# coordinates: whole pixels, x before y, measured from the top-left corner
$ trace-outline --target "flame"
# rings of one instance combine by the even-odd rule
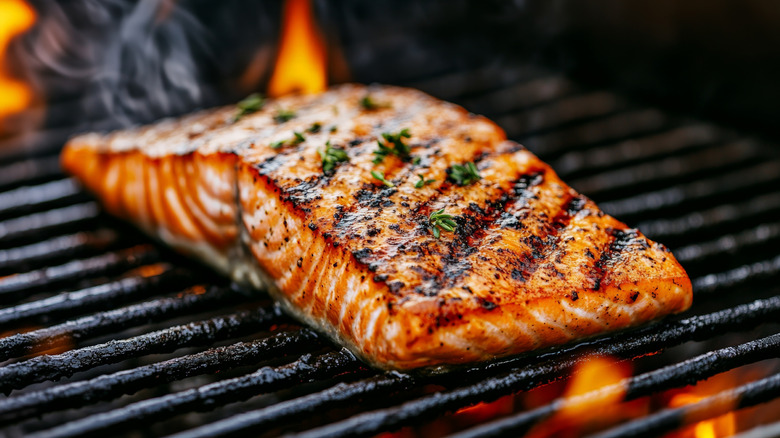
[[[22,0],[0,0],[0,120],[11,114],[17,113],[30,106],[33,97],[31,89],[25,84],[11,77],[7,71],[5,56],[8,45],[13,37],[29,29],[35,22],[36,16],[32,8]]]
[[[733,373],[726,373],[701,382],[693,387],[689,387],[673,395],[667,404],[671,409],[695,403],[708,396],[735,386],[738,382],[734,378]],[[736,432],[736,416],[733,411],[718,417],[698,422],[691,426],[669,435],[668,438],[719,438],[733,436]]]
[[[575,376],[567,388],[564,397],[582,401],[570,403],[562,409],[561,414],[572,416],[584,415],[594,409],[602,409],[619,404],[623,399],[625,392],[625,387],[617,385],[624,379],[630,376],[628,366],[609,358],[601,357],[595,357],[580,365],[575,372]],[[592,399],[578,398],[576,397],[611,386],[616,385],[612,391],[602,391],[598,397]]]
[[[167,264],[160,263],[148,265],[141,266],[131,271],[131,275],[138,275],[142,277],[147,278],[159,275],[166,271]]]
[[[325,91],[327,84],[326,61],[326,53],[322,37],[315,23],[309,0],[286,0],[284,10],[284,19],[282,29],[282,36],[274,71],[270,80],[268,94],[275,97],[291,93],[300,93],[311,94]]]
[[[547,420],[531,429],[527,436],[532,437],[569,436],[580,436],[592,429],[604,424],[610,424],[623,417],[634,414],[634,406],[622,403],[626,392],[626,380],[631,374],[630,364],[606,357],[593,357],[578,365],[563,395],[564,400],[559,411]]]
[[[489,403],[481,402],[475,405],[459,409],[455,415],[465,422],[473,424],[485,422],[493,418],[513,412],[514,408],[514,396],[508,395]]]

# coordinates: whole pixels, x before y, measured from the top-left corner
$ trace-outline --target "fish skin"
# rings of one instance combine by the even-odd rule
[[[669,250],[601,211],[594,203],[562,182],[551,168],[520,145],[507,140],[503,131],[489,120],[415,90],[390,86],[345,84],[318,95],[290,96],[269,100],[263,109],[234,121],[236,107],[224,107],[109,134],[85,134],[72,139],[61,154],[63,167],[99,198],[107,211],[132,222],[151,235],[200,259],[239,282],[268,290],[289,312],[339,342],[377,368],[403,370],[425,367],[434,370],[516,354],[636,325],[689,308],[692,300],[691,281]],[[419,163],[390,156],[374,165],[376,143],[383,132],[395,133],[406,127],[412,135],[406,142]],[[448,179],[447,168],[473,160],[482,178],[470,185],[460,186]],[[327,144],[346,150],[350,161],[339,163],[332,172],[323,173],[319,151]],[[441,209],[455,218],[457,229],[434,238],[428,218],[431,212]],[[281,124],[273,118],[281,110],[294,110],[295,117]],[[306,140],[272,149],[273,142],[293,139],[296,131]],[[371,176],[371,170],[381,171],[395,186],[389,188]],[[359,104],[366,94],[381,106],[368,110]],[[419,174],[435,182],[416,189]],[[321,128],[309,133],[316,122]]]

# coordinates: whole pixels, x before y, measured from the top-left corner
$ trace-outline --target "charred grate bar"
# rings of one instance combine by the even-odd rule
[[[673,430],[681,426],[709,419],[729,412],[733,410],[749,407],[780,397],[780,373],[770,377],[755,381],[704,399],[696,403],[676,409],[665,410],[637,421],[613,429],[594,436],[600,438],[615,438],[627,436],[640,437],[651,437]]]
[[[584,89],[564,77],[535,68],[491,69],[427,78],[418,87],[484,113],[503,124],[511,136],[523,142],[612,214],[638,223],[649,236],[669,243],[691,274],[698,300],[689,314],[644,327],[439,376],[378,374],[307,329],[298,328],[264,297],[238,291],[200,273],[201,269],[176,258],[103,215],[97,205],[58,170],[50,147],[40,157],[8,158],[0,166],[0,276],[0,298],[7,306],[0,310],[0,327],[7,332],[0,342],[0,389],[10,394],[0,399],[0,423],[8,434],[59,437],[133,434],[139,431],[182,438],[292,432],[304,436],[368,436],[426,422],[460,409],[562,379],[595,354],[628,360],[689,342],[701,342],[708,350],[694,356],[663,363],[626,380],[628,399],[654,394],[778,356],[780,304],[775,282],[780,273],[778,184],[780,180],[780,156],[772,146],[710,123],[673,116],[602,90]],[[603,432],[611,437],[631,433],[652,435],[719,414],[720,399],[743,407],[778,397],[774,375],[727,390],[684,408],[662,410]],[[520,432],[552,415],[570,400],[560,399],[537,409],[513,414],[463,431],[458,436],[492,436]],[[758,327],[762,339],[738,338],[731,347],[717,342],[723,336],[749,336]],[[431,394],[419,389],[429,383],[444,388]]]
[[[76,340],[87,339],[133,327],[142,324],[159,321],[199,311],[204,311],[214,306],[237,304],[241,295],[223,288],[213,288],[207,292],[188,290],[175,297],[160,298],[137,304],[97,313],[49,327],[10,336],[0,339],[0,361],[29,354],[34,351],[57,345],[62,340]],[[44,312],[49,315],[57,311],[85,310],[91,303],[85,300],[80,300],[76,297],[69,297],[60,303],[67,303],[66,307],[49,308]],[[117,297],[110,295],[108,301],[114,305],[117,301]],[[137,290],[129,288],[134,297],[138,299]],[[135,279],[126,279],[127,282],[136,283]],[[151,280],[143,284],[150,287]],[[125,288],[122,292],[129,291]]]
[[[519,436],[534,424],[549,417],[569,406],[591,402],[613,395],[623,397],[626,401],[671,388],[684,386],[691,382],[703,380],[716,374],[773,356],[780,357],[780,333],[766,338],[706,353],[686,361],[627,379],[617,384],[570,399],[558,399],[540,408],[478,427],[453,435],[452,438],[466,438],[510,436]],[[614,435],[619,436],[633,435],[628,433]],[[656,429],[653,433],[662,432]]]
[[[387,410],[353,418],[343,423],[308,432],[303,436],[370,436],[380,430],[390,430],[423,418],[428,418],[481,401],[489,401],[523,387],[531,387],[559,378],[587,355],[636,355],[657,349],[659,345],[672,345],[696,339],[705,339],[721,333],[747,328],[780,314],[780,297],[716,313],[674,323],[661,330],[648,330],[599,349],[590,350],[576,357],[566,357],[566,351],[552,353],[553,359],[512,369],[505,375],[487,380],[447,393],[440,393]],[[377,377],[342,386],[332,390],[290,401],[284,408],[287,416],[295,417],[317,409],[321,409],[371,394],[380,396],[390,389],[397,389],[413,384],[408,375]],[[181,433],[178,437],[237,436],[251,429],[258,430],[280,421],[275,412],[283,408],[272,406],[261,410],[244,414],[194,430]],[[754,361],[764,359],[777,353],[779,339],[773,339],[772,343],[749,344],[737,354],[741,360]],[[494,364],[487,371],[469,371],[465,377],[475,379],[470,374],[491,374],[508,368],[512,363],[523,362],[524,358]],[[700,359],[705,361],[728,356],[732,350],[727,349]],[[685,375],[676,376],[666,371],[666,379],[686,379]],[[681,370],[697,371],[681,363]],[[605,343],[610,342],[609,338],[602,338]],[[734,368],[724,363],[725,369]]]
[[[646,354],[689,341],[708,339],[717,334],[746,328],[775,317],[780,309],[780,296],[769,300],[756,302],[724,311],[683,320],[676,323],[665,323],[660,328],[650,327],[623,337],[603,337],[592,343],[587,343],[588,350],[570,357],[556,351],[554,359],[511,369],[505,373],[453,391],[438,393],[394,407],[357,416],[350,419],[301,434],[302,437],[357,437],[370,436],[384,430],[390,430],[483,401],[492,401],[503,395],[533,388],[538,385],[554,381],[566,375],[576,364],[590,356],[608,356],[628,358]],[[520,362],[524,359],[498,361],[487,369],[493,372],[500,371],[513,362]],[[776,351],[772,348],[764,348],[760,353],[765,358],[770,358]],[[474,369],[473,374],[481,373]]]
[[[69,423],[65,425],[35,434],[39,437],[56,438],[92,436],[100,432],[111,431],[137,421],[152,421],[179,413],[204,410],[216,405],[244,400],[258,393],[281,390],[290,385],[302,383],[309,379],[318,379],[331,378],[343,373],[355,372],[361,367],[351,354],[344,352],[333,352],[312,359],[309,354],[290,364],[276,368],[265,367],[249,375],[222,381],[194,389],[132,404],[105,414],[99,414]]]
[[[127,339],[111,341],[104,344],[68,351],[58,355],[40,356],[0,368],[0,391],[7,393],[14,389],[23,388],[33,383],[59,379],[101,365],[115,363],[122,360],[148,354],[168,352],[187,346],[195,346],[261,330],[280,320],[283,316],[276,308],[270,309],[259,308],[253,311],[245,311],[173,327]]]
[[[15,422],[21,419],[42,414],[51,409],[67,409],[112,398],[137,391],[141,387],[154,385],[167,381],[172,381],[196,375],[217,371],[223,368],[251,364],[268,360],[280,355],[302,354],[318,344],[319,340],[311,331],[304,329],[297,332],[283,332],[260,340],[239,343],[132,369],[98,377],[87,381],[70,383],[46,390],[25,394],[0,401],[0,421]],[[184,400],[190,404],[183,408],[192,408],[193,399],[182,397],[177,405],[176,401],[162,400],[165,409],[160,412],[165,413],[177,408],[181,411]],[[305,380],[306,372],[325,370],[310,364],[308,368],[299,367],[298,381]],[[269,380],[256,379],[255,383],[268,385]],[[120,424],[104,421],[103,424],[106,428]],[[293,372],[283,374],[290,380],[294,379]],[[351,358],[344,358],[341,363],[347,366]],[[278,376],[292,367],[288,366],[285,370],[277,371]],[[352,363],[357,369],[357,362],[352,358]],[[96,427],[97,423],[89,425]]]

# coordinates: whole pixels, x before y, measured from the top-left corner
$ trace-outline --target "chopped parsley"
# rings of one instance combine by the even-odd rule
[[[435,238],[439,239],[441,234],[441,230],[449,231],[450,232],[454,231],[457,226],[457,224],[453,219],[451,215],[444,213],[444,207],[442,209],[432,212],[429,218],[431,225],[432,232]]]
[[[310,127],[306,129],[306,132],[311,133],[317,133],[321,131],[322,125],[320,122],[314,122]]]
[[[329,130],[330,133],[335,133],[338,129],[339,128],[335,125],[333,125]]]
[[[265,103],[265,99],[260,93],[255,93],[248,96],[244,99],[237,103],[238,111],[232,120],[235,122],[239,120],[244,116],[258,111],[263,108]]]
[[[420,180],[415,183],[415,188],[421,188],[436,181],[435,179],[425,179],[424,175],[422,174],[418,174],[419,179]]]
[[[274,121],[279,124],[284,123],[290,120],[296,116],[296,114],[294,110],[279,109],[273,117]]]
[[[361,98],[359,102],[363,109],[368,110],[374,110],[382,108],[389,108],[391,104],[385,103],[379,103],[374,100],[371,96],[367,94],[362,98]]]
[[[386,156],[395,155],[404,160],[408,160],[410,157],[411,147],[403,142],[403,138],[410,138],[411,136],[408,129],[404,129],[399,132],[394,134],[388,133],[382,133],[385,143],[377,139],[378,148],[372,153],[376,156],[373,161],[374,164],[378,164],[382,162]]]
[[[478,170],[473,162],[469,162],[462,165],[452,165],[447,171],[450,179],[460,186],[464,186],[472,184],[481,179]]]
[[[373,170],[372,169],[371,174],[375,180],[376,179],[382,182],[385,186],[390,187],[395,187],[395,185],[391,182],[387,180],[386,179],[384,173],[377,171]]]
[[[278,149],[286,145],[296,145],[302,143],[306,140],[304,136],[299,132],[294,131],[292,138],[285,140],[276,141],[269,146],[274,149]]]
[[[349,161],[349,157],[344,150],[332,147],[329,142],[326,145],[326,149],[319,149],[317,150],[322,160],[322,164],[323,172],[327,173],[333,170],[339,162]]]

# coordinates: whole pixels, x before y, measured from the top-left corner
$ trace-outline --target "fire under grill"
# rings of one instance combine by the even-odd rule
[[[780,399],[780,369],[774,359],[780,356],[780,295],[777,283],[780,264],[780,148],[724,127],[642,105],[609,91],[579,86],[560,74],[530,66],[505,64],[412,79],[404,83],[491,117],[560,173],[561,177],[598,202],[603,209],[669,246],[690,273],[695,289],[694,307],[688,313],[640,328],[437,376],[380,374],[282,313],[264,294],[249,294],[150,241],[128,226],[103,214],[95,201],[59,171],[54,143],[22,156],[6,155],[0,163],[0,310],[0,391],[2,435],[48,437],[173,435],[179,437],[258,436],[288,433],[307,437],[370,436],[401,430],[398,436],[415,436],[406,426],[426,427],[442,418],[455,418],[464,408],[493,401],[569,377],[577,365],[596,355],[631,361],[634,373],[623,385],[623,400],[638,399],[699,382],[721,373],[762,362],[761,372],[679,407],[654,406],[642,415],[590,431],[600,437],[657,436],[700,421]],[[574,402],[558,397],[531,408],[521,407],[453,429],[438,429],[438,433],[461,437],[521,435]]]

